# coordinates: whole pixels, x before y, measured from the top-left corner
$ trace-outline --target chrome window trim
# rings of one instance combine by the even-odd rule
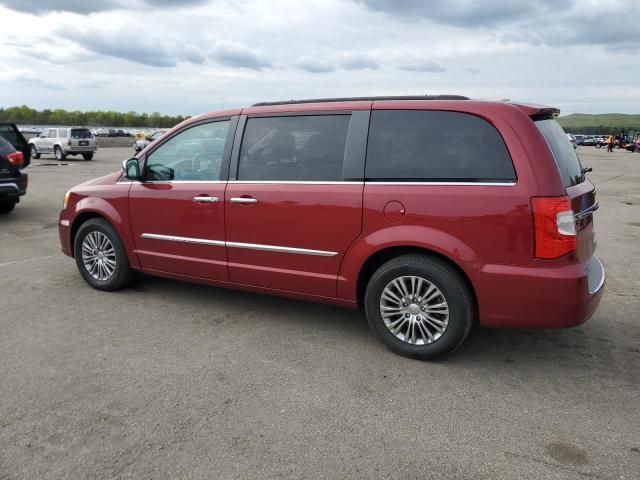
[[[135,180],[119,180],[115,184],[130,184],[134,183],[141,184],[178,184],[182,183],[187,184],[223,184],[227,183],[234,184],[271,184],[275,185],[280,184],[299,185],[359,185],[398,185],[421,186],[491,186],[512,187],[518,184],[515,182],[432,182],[388,181],[285,181],[272,181],[240,180],[218,181],[193,181],[189,180],[163,181],[148,181],[142,182]]]
[[[366,181],[366,186],[377,185],[398,185],[421,186],[489,186],[512,187],[516,185],[516,182],[459,182],[451,181],[433,182],[389,181]]]
[[[211,181],[187,180],[181,180],[159,181],[150,181],[128,180],[118,180],[115,184],[134,184],[132,183],[141,184],[224,184],[228,182],[223,180]]]
[[[271,181],[249,180],[229,180],[228,184],[229,183],[238,184],[293,184],[291,185],[299,184],[304,185],[308,184],[313,185],[361,185],[365,182],[361,181],[294,181]]]
[[[2,183],[1,182],[0,187],[9,187],[13,188],[18,191],[20,190],[17,184],[15,183]]]
[[[158,240],[170,241],[182,243],[188,243],[212,246],[225,246],[231,248],[237,248],[272,252],[297,254],[328,257],[338,256],[338,252],[299,248],[260,244],[236,242],[227,242],[218,240],[214,240],[186,237],[148,233],[144,233],[140,236],[143,238]]]

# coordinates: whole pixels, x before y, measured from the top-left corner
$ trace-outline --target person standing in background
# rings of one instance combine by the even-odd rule
[[[609,152],[613,152],[613,149],[615,140],[613,136],[614,135],[609,135],[607,139],[607,151]]]

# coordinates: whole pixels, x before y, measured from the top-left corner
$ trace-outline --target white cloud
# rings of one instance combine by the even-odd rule
[[[3,20],[0,44],[0,106],[27,104],[40,108],[114,109],[193,114],[224,107],[241,106],[264,100],[345,96],[447,93],[497,99],[508,98],[555,104],[567,112],[640,111],[635,79],[640,78],[640,64],[632,54],[640,49],[640,31],[635,13],[640,12],[640,0],[558,0],[476,2],[471,0],[436,0],[429,3],[418,0],[399,2],[388,0],[273,0],[265,3],[259,0],[106,0],[100,3],[75,0],[0,0],[0,16]],[[77,95],[72,86],[82,89],[84,95]]]

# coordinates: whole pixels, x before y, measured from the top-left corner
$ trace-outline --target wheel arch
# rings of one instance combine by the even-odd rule
[[[102,219],[110,224],[114,229],[118,235],[125,249],[129,261],[130,267],[136,269],[140,268],[139,261],[134,251],[135,248],[131,236],[126,227],[126,222],[112,206],[103,200],[93,199],[95,201],[99,201],[100,205],[105,209],[98,210],[94,208],[81,209],[76,214],[70,224],[70,235],[69,239],[72,256],[74,256],[74,246],[75,240],[78,230],[82,224],[91,219],[96,218]]]
[[[438,259],[445,263],[459,274],[466,284],[473,298],[474,307],[476,311],[475,319],[478,319],[478,301],[475,289],[467,272],[457,264],[454,260],[440,252],[428,248],[412,245],[396,245],[383,248],[371,254],[363,263],[359,271],[356,283],[356,299],[359,306],[363,306],[365,290],[370,279],[377,269],[389,261],[403,255],[414,254],[427,256]]]
[[[94,218],[99,218],[104,220],[112,224],[104,215],[95,211],[83,211],[76,216],[71,224],[70,237],[70,250],[73,257],[75,257],[75,253],[74,249],[75,239],[78,231],[81,225],[87,221]]]

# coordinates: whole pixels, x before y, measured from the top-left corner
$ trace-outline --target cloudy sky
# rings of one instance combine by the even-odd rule
[[[189,114],[251,104],[258,101],[313,97],[449,93],[489,99],[507,98],[559,106],[564,113],[640,113],[640,0],[405,0],[0,0],[0,107],[25,104],[38,108],[92,109]]]

